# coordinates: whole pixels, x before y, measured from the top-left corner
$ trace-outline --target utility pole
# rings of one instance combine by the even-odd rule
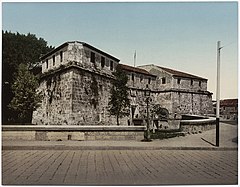
[[[218,41],[217,44],[217,81],[216,98],[217,101],[216,106],[216,146],[219,147],[219,133],[220,129],[219,125],[220,103],[220,51],[222,47],[220,47],[220,41]]]

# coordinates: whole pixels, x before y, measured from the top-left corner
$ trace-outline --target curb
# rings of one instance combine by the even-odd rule
[[[200,150],[219,151],[226,151],[231,150],[236,151],[239,149],[236,147],[158,147],[150,146],[152,147],[134,146],[74,146],[56,145],[52,145],[48,146],[2,146],[2,150]]]

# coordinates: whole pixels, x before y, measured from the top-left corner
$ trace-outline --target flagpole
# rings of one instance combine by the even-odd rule
[[[135,49],[134,56],[134,69],[136,65],[136,51]],[[133,75],[135,78],[135,71],[133,71]],[[134,86],[134,80],[133,82],[133,88]]]
[[[134,58],[134,68],[136,65],[136,51],[135,49]]]

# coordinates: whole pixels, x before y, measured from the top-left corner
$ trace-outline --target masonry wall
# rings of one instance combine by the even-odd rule
[[[127,86],[132,88],[143,89],[143,90],[147,88],[147,85],[150,90],[155,89],[156,85],[156,79],[155,77],[146,75],[133,72],[126,72],[128,77],[128,81]]]
[[[62,65],[63,65],[67,64],[68,60],[67,62],[68,56],[68,48],[67,46],[61,49],[62,50],[55,52],[57,53],[54,53],[43,60],[42,61],[42,73],[48,72],[49,70],[53,70],[58,68]],[[53,63],[53,56],[55,56],[55,63]],[[60,57],[60,51],[62,54],[62,60]]]
[[[187,78],[175,78],[174,76],[173,81],[173,88],[180,89],[182,89],[192,91],[207,91],[207,82],[208,81],[204,80],[199,79],[199,80]]]
[[[76,43],[67,43],[69,44],[61,49],[61,50],[57,51],[49,56],[42,60],[42,73],[48,72],[50,70],[54,70],[58,68],[62,65],[73,64],[83,68],[87,70],[91,70],[95,69],[95,71],[100,71],[103,73],[107,74],[111,74],[115,70],[118,63],[118,61],[103,54],[87,47],[78,42],[74,42]],[[95,63],[91,62],[91,53],[92,51],[95,55]],[[104,66],[102,66],[101,62],[101,58],[102,56],[105,60]],[[112,71],[110,67],[111,62],[112,60],[113,66]],[[55,63],[53,63],[53,56],[55,56]],[[62,59],[61,61],[60,54],[61,52],[62,54]],[[47,65],[47,61],[48,63],[48,68]]]
[[[114,80],[110,77],[104,76],[100,74],[84,70],[78,67],[70,67],[58,71],[48,75],[43,78],[41,83],[39,89],[43,94],[43,100],[40,107],[33,113],[33,118],[32,123],[39,125],[108,125],[116,125],[116,117],[110,115],[108,105],[110,97],[110,91],[112,87],[111,81]],[[130,125],[129,120],[131,117],[129,108],[129,116],[120,119],[120,125]]]
[[[40,106],[37,110],[33,112],[33,118],[32,123],[40,125],[63,125],[63,124],[67,125],[71,122],[68,120],[72,112],[72,77],[73,73],[71,69],[70,69],[63,72],[57,72],[44,77],[41,82],[38,90],[42,93],[43,97],[43,98],[42,102]]]
[[[108,104],[110,96],[110,92],[112,85],[111,83],[112,79],[102,76],[98,74],[87,72],[83,70],[77,69],[73,69],[73,98],[72,119],[79,125],[87,125],[85,124],[92,125],[96,124],[109,125],[115,125],[116,121],[115,117],[111,116],[108,110],[109,109]]]
[[[171,89],[173,86],[173,77],[167,73],[163,71],[158,70],[153,68],[154,69],[149,70],[150,73],[156,75],[157,75],[155,87],[155,90],[164,90]]]
[[[173,101],[172,112],[175,113],[184,114],[203,115],[207,114],[212,113],[212,104],[211,99],[212,101],[211,95],[200,94],[194,93],[173,92],[172,92],[172,103]]]

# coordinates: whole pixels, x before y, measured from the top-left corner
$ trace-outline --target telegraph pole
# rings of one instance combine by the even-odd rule
[[[219,121],[220,105],[220,51],[222,47],[220,47],[220,41],[218,41],[217,44],[217,81],[216,98],[217,101],[216,106],[216,146],[219,147],[219,132],[220,130],[219,125]]]

